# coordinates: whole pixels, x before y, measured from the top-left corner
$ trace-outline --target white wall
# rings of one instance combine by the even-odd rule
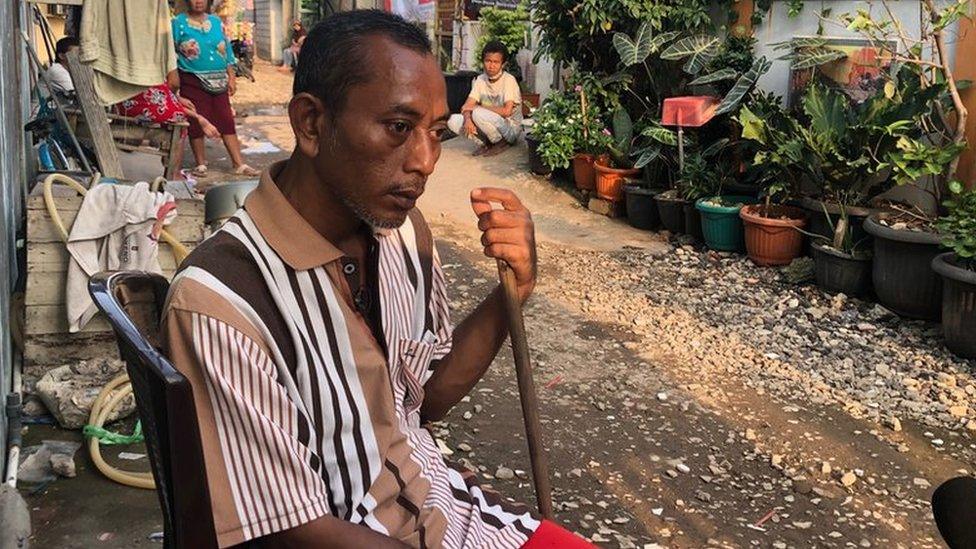
[[[785,54],[786,50],[774,51],[771,44],[788,40],[797,36],[815,35],[820,23],[819,15],[822,8],[831,8],[831,21],[824,21],[824,36],[856,39],[858,35],[847,30],[843,25],[836,23],[844,13],[853,12],[859,9],[870,9],[880,19],[888,16],[879,2],[874,2],[873,10],[869,2],[862,1],[834,0],[827,2],[819,2],[807,1],[802,12],[797,17],[789,18],[786,3],[781,1],[774,2],[771,11],[766,16],[763,24],[755,29],[755,35],[757,39],[756,56],[765,56],[774,63],[769,72],[760,79],[760,88],[785,96],[788,88],[789,70],[789,61],[775,59]],[[889,2],[895,16],[900,19],[908,35],[916,38],[919,33],[919,12],[920,4],[918,0],[894,0]],[[937,3],[944,5],[948,3],[944,0]],[[950,42],[955,43],[953,37]]]

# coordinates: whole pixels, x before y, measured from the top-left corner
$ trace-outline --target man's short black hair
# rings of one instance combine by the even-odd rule
[[[352,87],[369,81],[374,61],[368,58],[366,46],[372,37],[383,36],[400,45],[423,54],[431,54],[431,43],[423,29],[396,15],[379,10],[371,9],[340,12],[332,15],[316,25],[308,35],[303,45],[295,73],[293,88],[293,95],[306,92],[318,97],[333,115],[343,108],[348,90]]]
[[[56,42],[55,51],[56,56],[64,55],[68,52],[70,48],[75,47],[79,47],[80,43],[78,38],[73,36],[65,37],[60,39]]]
[[[501,42],[497,40],[492,40],[485,44],[481,53],[482,62],[489,53],[500,53],[502,57],[502,62],[506,63],[509,57],[509,53],[505,45]]]

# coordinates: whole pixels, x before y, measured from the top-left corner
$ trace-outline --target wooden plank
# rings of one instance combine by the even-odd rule
[[[61,237],[46,211],[34,210],[28,210],[27,214],[28,220],[28,229],[27,234],[29,242],[62,242]],[[202,217],[177,215],[173,222],[166,226],[166,230],[181,242],[186,242],[194,244],[199,243],[206,235]],[[66,227],[71,227],[78,211],[60,211],[61,218]]]
[[[970,87],[960,91],[960,96],[968,112],[965,134],[966,140],[969,145],[961,154],[956,176],[961,181],[969,188],[976,188],[976,88]],[[957,37],[955,45],[954,65],[952,69],[954,78],[958,81],[967,80],[976,80],[976,64],[973,60],[976,55],[976,22],[970,17],[964,17],[959,20],[957,31],[953,34]]]
[[[66,302],[66,281],[67,273],[63,271],[28,271],[25,298],[26,307],[41,305],[56,305],[63,306]],[[168,279],[172,279],[175,273],[175,269],[164,269],[162,274]]]
[[[124,180],[124,175],[118,156],[105,110],[98,100],[94,88],[94,72],[91,67],[81,63],[77,49],[66,53],[67,67],[72,79],[78,100],[91,133],[93,145],[101,173],[105,176]]]
[[[205,207],[203,198],[182,198],[188,195],[184,182],[170,182],[165,187],[166,191],[174,195],[176,199],[179,216],[190,216],[203,217],[205,213]],[[55,196],[55,203],[59,212],[78,211],[84,198],[75,193],[66,194],[63,186],[56,185],[52,187],[52,191]],[[27,203],[27,210],[39,210],[48,211],[42,195],[29,196]]]
[[[38,305],[27,308],[26,313],[25,332],[27,336],[42,334],[68,334],[68,326],[65,311],[63,305]],[[81,332],[88,333],[109,331],[111,326],[99,315],[92,319]]]
[[[66,273],[69,255],[64,245],[60,243],[46,243],[32,242],[27,244],[28,250],[27,273],[49,273],[53,272]],[[159,258],[161,267],[164,271],[169,270],[175,270],[176,266],[172,251],[164,241],[160,246]],[[192,244],[186,242],[185,245],[192,250]]]

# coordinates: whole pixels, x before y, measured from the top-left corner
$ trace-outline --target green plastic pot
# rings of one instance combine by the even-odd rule
[[[744,230],[739,213],[742,205],[755,203],[755,199],[749,196],[735,195],[726,195],[719,197],[711,197],[700,199],[695,204],[696,209],[701,212],[703,237],[706,244],[710,249],[722,251],[741,251],[745,250]],[[721,206],[707,203],[716,198],[720,198],[725,202],[739,203],[735,206]]]

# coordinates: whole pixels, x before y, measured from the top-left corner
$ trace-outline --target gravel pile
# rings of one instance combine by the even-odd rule
[[[819,403],[838,402],[854,417],[867,417],[896,429],[906,416],[924,424],[956,430],[976,430],[976,386],[972,374],[973,362],[957,358],[944,349],[938,324],[900,318],[878,304],[838,295],[830,296],[813,285],[790,285],[782,269],[756,267],[745,256],[701,250],[687,244],[675,246],[662,257],[653,257],[638,249],[608,254],[542,247],[546,267],[560,270],[565,298],[578,302],[585,313],[631,327],[644,341],[629,345],[654,355],[670,355],[701,370],[703,375],[737,375],[756,389]]]

